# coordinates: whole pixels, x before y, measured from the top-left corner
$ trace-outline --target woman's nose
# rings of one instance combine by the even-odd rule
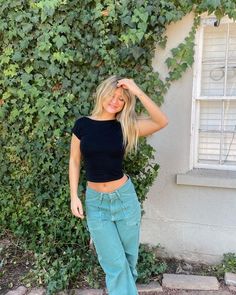
[[[112,101],[111,99],[112,103],[117,104],[119,102],[118,98],[114,97],[112,97]]]

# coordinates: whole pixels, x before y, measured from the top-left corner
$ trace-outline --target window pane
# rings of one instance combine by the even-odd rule
[[[227,80],[226,95],[231,96],[236,96],[236,24],[234,23],[229,25],[229,39],[228,58],[228,63],[227,76]]]
[[[220,101],[200,101],[200,113],[198,147],[198,163],[212,164],[225,165],[236,165],[236,100],[222,100]]]
[[[203,49],[202,56],[201,88],[201,95],[204,96],[226,96],[224,95],[232,96],[236,95],[236,23],[231,24],[223,24],[218,27],[208,26],[204,27]],[[227,68],[227,74],[225,77],[225,73]]]
[[[236,165],[236,101],[224,101],[224,114],[223,129],[224,135],[222,139],[222,164],[232,165],[232,164]]]
[[[204,28],[203,50],[202,55],[202,65],[201,88],[201,95],[208,96],[206,95],[213,96],[222,96],[224,93],[224,71],[226,54],[227,36],[227,25],[222,25],[218,27],[208,26]]]
[[[236,136],[232,136],[234,135],[232,134],[224,134],[223,140],[222,151],[222,164],[227,165],[236,165]],[[233,134],[235,135],[235,133]]]
[[[198,162],[201,163],[214,164],[218,164],[220,160],[220,136],[221,132],[222,110],[222,101],[200,101],[200,121],[198,147]]]

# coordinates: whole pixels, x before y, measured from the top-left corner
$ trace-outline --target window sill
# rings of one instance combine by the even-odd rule
[[[176,177],[176,184],[181,185],[203,186],[208,187],[229,188],[236,188],[236,171],[220,170],[202,169],[198,169],[194,168],[196,169],[191,170],[186,173],[182,174],[177,174]]]

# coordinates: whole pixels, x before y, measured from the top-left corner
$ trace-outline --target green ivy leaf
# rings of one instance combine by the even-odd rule
[[[61,36],[57,35],[53,40],[56,44],[57,48],[60,49],[63,45],[67,44],[67,39],[63,36]]]

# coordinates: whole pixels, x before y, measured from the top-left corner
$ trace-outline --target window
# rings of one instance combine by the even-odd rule
[[[192,145],[192,167],[198,168],[236,170],[236,23],[232,22],[228,19],[223,19],[219,26],[214,26],[215,18],[203,18],[201,26],[196,37],[196,48],[194,74],[193,89],[193,123],[192,128],[193,132]]]

